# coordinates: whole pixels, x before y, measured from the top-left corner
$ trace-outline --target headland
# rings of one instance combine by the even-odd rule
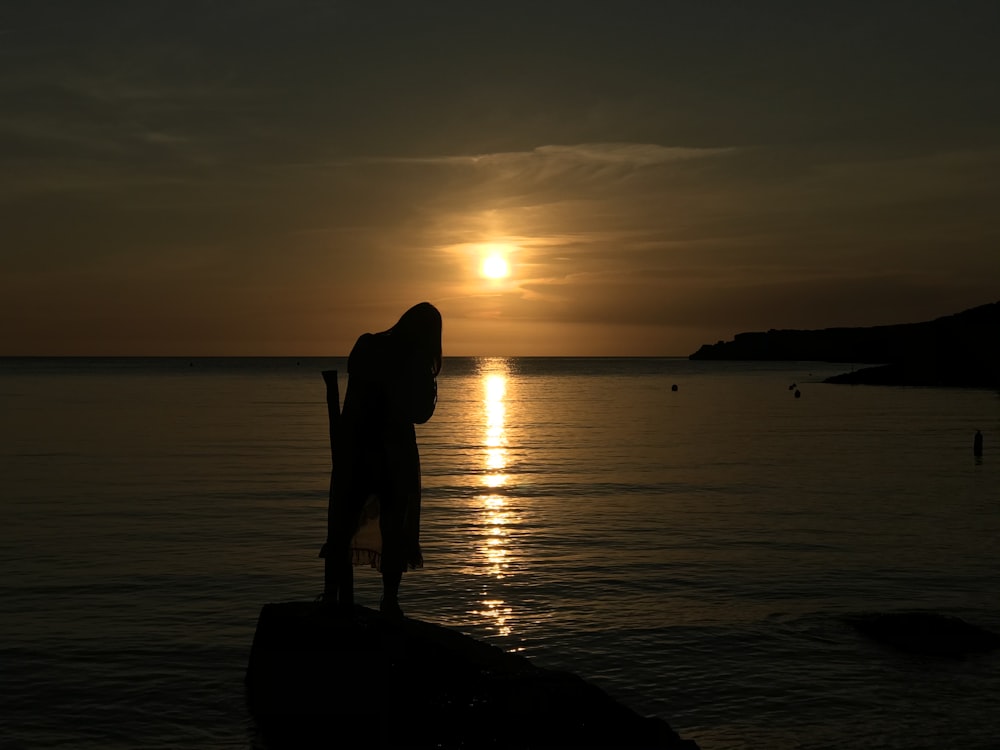
[[[791,329],[772,329],[765,332],[748,332],[737,334],[733,340],[704,345],[688,358],[698,360],[820,361],[850,365],[851,371],[828,378],[825,382],[854,384],[1000,388],[1000,301],[924,322],[866,327],[844,327],[809,330]]]

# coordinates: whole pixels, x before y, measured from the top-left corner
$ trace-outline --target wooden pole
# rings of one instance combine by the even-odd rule
[[[340,403],[337,370],[325,370],[322,374],[326,387],[326,395],[328,411],[331,458],[331,473],[328,510],[327,540],[325,545],[324,574],[324,601],[334,603],[337,599],[340,557],[338,553],[335,535],[334,480],[336,468],[336,445],[340,419]]]

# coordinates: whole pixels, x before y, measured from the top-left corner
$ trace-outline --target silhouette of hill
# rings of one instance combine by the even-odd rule
[[[688,358],[694,360],[818,361],[876,365],[829,378],[826,382],[961,387],[1000,387],[1000,301],[924,322],[868,327],[848,327],[811,330],[781,329],[737,334],[732,341],[703,346]]]

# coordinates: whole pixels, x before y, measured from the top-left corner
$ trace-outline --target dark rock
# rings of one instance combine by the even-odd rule
[[[935,612],[898,612],[867,614],[852,617],[847,620],[860,632],[878,642],[906,652],[933,656],[958,657],[1000,649],[1000,636],[990,631],[969,623],[960,618]]]
[[[574,674],[536,667],[530,660],[476,640],[454,630],[408,618],[390,619],[360,606],[344,612],[315,602],[265,604],[260,615],[246,675],[248,705],[268,750],[309,747],[458,748],[634,748],[698,750],[695,742],[681,739],[663,719],[642,717]]]

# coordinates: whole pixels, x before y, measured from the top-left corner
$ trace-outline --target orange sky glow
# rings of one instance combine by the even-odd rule
[[[876,5],[866,11],[775,2],[768,13],[739,4],[565,3],[483,6],[444,2],[437,11],[386,3],[328,4],[268,1],[217,6],[193,19],[188,4],[25,4],[1,18],[0,205],[0,355],[345,355],[361,332],[385,329],[416,301],[432,301],[444,314],[446,355],[683,355],[744,330],[891,324],[928,319],[1000,299],[1000,106],[993,94],[1000,67],[988,30],[991,5],[912,2],[905,17]]]

